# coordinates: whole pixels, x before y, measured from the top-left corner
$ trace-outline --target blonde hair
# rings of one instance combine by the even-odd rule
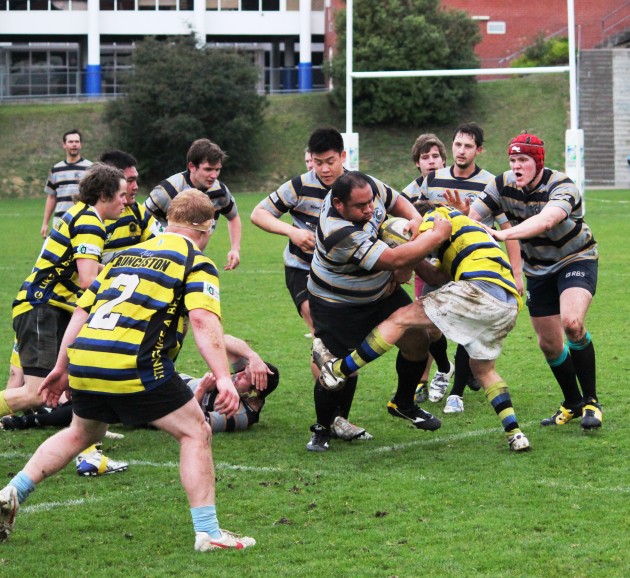
[[[197,226],[214,218],[215,210],[212,203],[207,195],[196,189],[188,189],[175,196],[171,203],[167,213],[167,217],[169,224],[173,224],[192,225]]]

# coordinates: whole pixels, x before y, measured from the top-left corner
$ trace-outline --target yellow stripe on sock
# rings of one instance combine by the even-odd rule
[[[13,412],[12,410],[6,401],[6,390],[4,390],[0,392],[0,417],[4,417],[4,416],[12,414]]]

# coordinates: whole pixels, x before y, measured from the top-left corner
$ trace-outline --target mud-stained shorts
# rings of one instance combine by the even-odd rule
[[[516,303],[505,303],[487,293],[471,282],[460,281],[450,283],[428,294],[421,299],[427,316],[442,332],[449,339],[464,346],[472,359],[483,360],[493,360],[499,358],[505,338],[515,325],[519,308]]]

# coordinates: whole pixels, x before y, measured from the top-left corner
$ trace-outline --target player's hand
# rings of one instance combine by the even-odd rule
[[[224,270],[233,270],[237,268],[240,263],[240,255],[239,251],[235,250],[230,250],[227,255],[227,263],[224,268]]]
[[[249,360],[249,367],[252,383],[258,391],[263,391],[267,388],[268,382],[268,376],[273,373],[262,359],[257,354]]]
[[[414,240],[418,236],[419,232],[419,228],[422,222],[422,217],[418,216],[410,220],[409,221],[408,225],[404,228],[403,233],[411,232],[410,240]]]
[[[228,417],[232,417],[238,409],[240,401],[240,398],[231,378],[226,376],[217,380],[216,384],[218,392],[214,405],[214,410]]]
[[[55,367],[44,380],[38,389],[38,393],[42,398],[46,405],[54,408],[58,405],[61,395],[67,390],[69,395],[69,383],[67,370],[63,369],[59,369]]]
[[[47,224],[43,224],[40,231],[40,234],[43,239],[47,239],[46,238],[48,234],[48,226]]]
[[[201,379],[198,386],[197,390],[203,391],[204,393],[216,389],[216,378],[211,372],[207,372]]]
[[[502,229],[497,230],[492,227],[486,225],[482,223],[479,223],[490,235],[498,241],[502,242],[506,240],[506,232],[509,228],[504,230]]]
[[[446,240],[450,237],[452,230],[452,226],[450,220],[446,219],[439,215],[434,218],[434,224],[433,229],[437,235],[438,234],[441,239]]]
[[[393,271],[393,276],[397,283],[401,285],[409,282],[413,274],[413,265],[408,267],[400,268]]]
[[[516,275],[518,274],[514,274],[516,288],[518,292],[521,297],[524,295],[524,284],[522,274]]]
[[[293,244],[300,248],[302,251],[309,252],[313,251],[315,247],[315,236],[313,232],[309,230],[305,229],[299,229],[294,227],[289,236],[289,238]]]
[[[455,190],[446,189],[444,195],[448,205],[453,207],[461,212],[466,215],[468,215],[470,211],[470,199],[466,196],[462,199],[459,191]]]

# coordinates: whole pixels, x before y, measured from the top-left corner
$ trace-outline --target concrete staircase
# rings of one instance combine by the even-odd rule
[[[630,152],[630,49],[622,48],[585,50],[580,52],[578,85],[579,93],[579,125],[584,131],[585,185],[590,186],[605,186],[630,187],[630,169],[626,160]]]

